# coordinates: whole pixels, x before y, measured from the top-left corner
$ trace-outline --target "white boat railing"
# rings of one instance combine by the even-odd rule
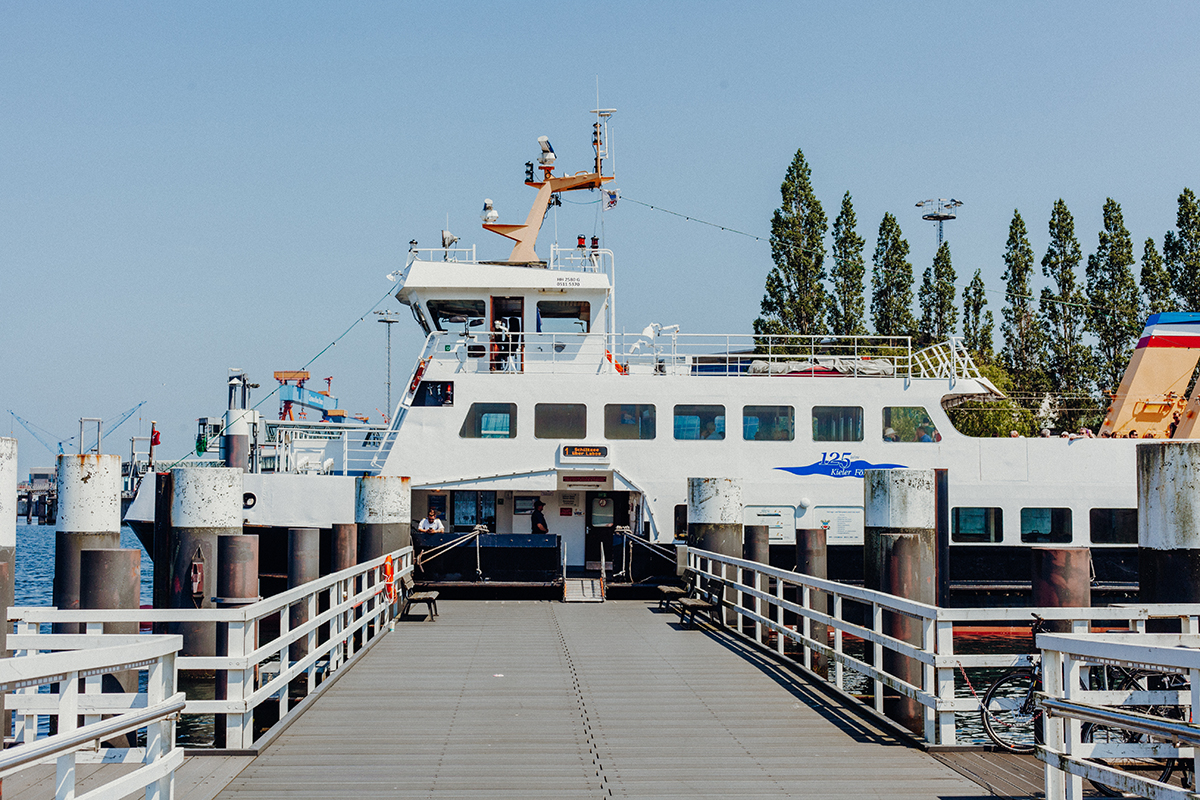
[[[1200,726],[1191,723],[1192,709],[1200,706],[1200,635],[1193,626],[1187,634],[1038,634],[1037,643],[1043,654],[1044,694],[1039,703],[1046,711],[1044,747],[1038,747],[1038,758],[1045,763],[1046,800],[1082,799],[1084,778],[1135,796],[1162,798],[1195,798],[1194,787],[1168,785],[1143,772],[1123,770],[1104,762],[1129,763],[1129,759],[1190,759],[1195,768],[1200,750]],[[1164,700],[1162,691],[1102,692],[1082,689],[1080,671],[1093,664],[1118,666],[1125,669],[1178,675],[1179,688]],[[1117,733],[1103,737],[1106,741],[1084,741],[1083,733],[1086,722]],[[1161,716],[1163,707],[1178,707],[1176,719]],[[1143,713],[1152,706],[1161,713]]]
[[[166,800],[173,795],[174,773],[183,760],[184,751],[175,745],[174,721],[185,706],[184,694],[176,690],[176,655],[182,645],[182,637],[169,635],[147,636],[63,635],[54,652],[0,660],[0,688],[9,698],[35,698],[58,719],[57,733],[38,740],[19,735],[16,744],[0,753],[0,781],[33,765],[51,762],[56,764],[55,799],[93,800],[122,798],[143,790],[147,800]],[[77,762],[99,760],[111,763],[141,763],[140,767],[81,795],[76,796]],[[103,676],[135,670],[147,672],[145,692],[101,694]],[[144,730],[144,746],[99,748],[100,742]],[[9,636],[8,646],[22,651],[30,645],[29,636]],[[56,694],[36,694],[40,686],[57,685]],[[18,731],[27,728],[28,718],[18,712]]]
[[[74,649],[86,635],[41,633],[42,625],[76,623],[85,625],[89,636],[101,635],[104,623],[158,624],[170,631],[177,625],[210,624],[224,628],[228,653],[210,656],[181,655],[174,660],[178,670],[216,673],[218,690],[224,690],[224,699],[188,698],[183,715],[216,715],[215,741],[232,750],[263,747],[287,727],[321,685],[350,665],[386,631],[398,611],[398,603],[388,600],[384,572],[386,559],[393,559],[395,585],[414,570],[412,546],[241,607],[217,609],[62,610],[50,607],[10,607],[9,620],[17,622],[17,633],[9,635],[8,646],[18,654],[7,662],[18,663],[39,653]],[[25,689],[5,696],[6,708],[15,712],[16,741],[29,745],[36,740],[39,716],[59,718],[60,731],[63,724],[58,695],[38,694]],[[254,726],[255,711],[267,703],[278,704],[278,721],[264,731]],[[306,621],[292,627],[292,609],[302,610]],[[90,702],[105,710],[109,694]],[[304,696],[293,704],[292,691]]]
[[[841,691],[871,695],[870,706],[881,713],[886,690],[915,700],[921,707],[921,733],[928,744],[960,745],[960,729],[968,716],[977,718],[983,691],[999,670],[1030,664],[1030,650],[1012,640],[1010,652],[962,653],[955,646],[973,627],[1002,625],[1017,631],[1031,623],[1033,613],[1046,619],[1070,621],[1073,631],[1086,632],[1093,623],[1144,632],[1149,619],[1174,619],[1187,632],[1200,631],[1200,604],[1149,604],[1083,608],[940,608],[881,592],[822,579],[689,547],[686,566],[693,580],[718,583],[735,594],[737,600],[727,606],[740,620],[731,630],[792,659]],[[921,679],[911,684],[884,669],[885,657],[904,656],[921,664]],[[886,633],[884,620],[894,615],[910,619],[917,634],[910,642]],[[709,591],[714,600],[722,593]]]

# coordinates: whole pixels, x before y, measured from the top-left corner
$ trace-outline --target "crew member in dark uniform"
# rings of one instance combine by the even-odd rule
[[[545,505],[544,501],[538,500],[534,504],[534,510],[531,517],[531,533],[536,534],[547,534],[549,531],[547,522],[543,512]]]

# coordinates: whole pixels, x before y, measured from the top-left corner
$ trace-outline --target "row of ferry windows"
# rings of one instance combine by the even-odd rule
[[[954,507],[951,516],[951,537],[953,541],[967,543],[1000,543],[1003,539],[1003,509],[996,507]],[[1020,538],[1022,543],[1070,543],[1073,537],[1071,508],[1022,508],[1020,514]],[[1138,540],[1138,509],[1116,509],[1094,508],[1089,511],[1089,536],[1092,544],[1136,544]]]
[[[587,405],[580,403],[539,403],[534,407],[534,437],[546,439],[582,439],[587,437]],[[604,437],[613,440],[651,440],[657,437],[656,407],[651,404],[605,404],[604,409]],[[722,405],[681,405],[673,406],[673,438],[677,440],[721,440],[726,438],[726,408]],[[517,405],[510,403],[473,403],[467,413],[459,433],[462,438],[515,438],[518,430]],[[757,441],[790,441],[795,439],[795,409],[790,406],[744,406],[742,410],[742,439]],[[863,409],[859,407],[813,407],[812,412],[812,440],[819,442],[863,441]],[[883,440],[893,442],[903,441],[931,443],[942,438],[923,407],[885,407],[883,411]]]

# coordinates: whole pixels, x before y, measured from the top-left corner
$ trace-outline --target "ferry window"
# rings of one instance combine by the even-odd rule
[[[514,497],[513,512],[514,515],[531,515],[534,510],[534,504],[539,498],[535,496],[526,496],[518,495]]]
[[[1026,543],[1069,543],[1072,538],[1072,527],[1071,508],[1023,508],[1021,512],[1021,542]]]
[[[883,412],[883,440],[890,442],[916,442],[929,443],[941,441],[941,436],[926,410],[922,407],[884,407]]]
[[[794,409],[790,406],[744,406],[743,411],[743,436],[744,440],[767,441],[794,441]]]
[[[812,408],[813,441],[863,441],[863,409],[859,407],[817,407]]]
[[[459,433],[461,438],[515,438],[517,431],[517,411],[515,403],[473,403],[468,411]]]
[[[442,331],[460,331],[467,327],[471,327],[470,322],[474,320],[482,320],[486,318],[485,302],[481,300],[429,300],[425,305],[437,330]]]
[[[537,333],[587,333],[590,329],[590,303],[583,301],[537,301]]]
[[[604,409],[605,425],[605,438],[612,439],[653,440],[656,436],[656,407],[651,404],[606,404]]]
[[[674,531],[675,539],[680,540],[686,540],[688,535],[688,525],[687,504],[679,504],[674,507]]]
[[[998,543],[1002,541],[1002,509],[994,507],[954,507],[952,511],[952,524],[951,537],[954,542],[980,543]]]
[[[551,439],[583,439],[586,435],[586,404],[535,404],[534,438]]]
[[[725,436],[725,410],[723,405],[675,405],[674,410],[674,439],[679,440],[697,440],[702,439],[723,440]]]
[[[414,395],[411,405],[415,407],[440,406],[453,406],[453,381],[444,382],[434,381],[421,381]]]
[[[1116,509],[1094,508],[1090,510],[1090,539],[1092,543],[1105,544],[1138,544],[1138,509]]]
[[[490,531],[495,531],[496,519],[496,491],[453,491],[452,496],[452,526],[454,532],[471,532],[476,525],[486,525]]]

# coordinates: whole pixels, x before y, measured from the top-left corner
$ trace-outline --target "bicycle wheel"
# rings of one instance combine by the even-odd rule
[[[1004,674],[991,685],[984,696],[981,709],[981,718],[985,731],[996,745],[1009,752],[1021,754],[1032,753],[1043,740],[1042,710],[1035,703],[1035,693],[1040,687],[1040,680],[1033,670],[1028,668],[1017,668]]]
[[[1108,766],[1166,783],[1177,766],[1176,759],[1124,757],[1120,758],[1097,758],[1092,760]],[[1123,729],[1088,723],[1081,729],[1081,740],[1086,743],[1134,744],[1160,742],[1164,740]],[[1130,673],[1121,686],[1122,690],[1146,690],[1178,688],[1180,676],[1151,673]],[[1138,711],[1171,719],[1184,719],[1184,711],[1178,706],[1150,706],[1146,707],[1135,707]],[[1089,780],[1096,790],[1108,797],[1135,797],[1139,795],[1124,792],[1101,781]],[[1182,776],[1185,787],[1191,784],[1190,772],[1185,770]]]

